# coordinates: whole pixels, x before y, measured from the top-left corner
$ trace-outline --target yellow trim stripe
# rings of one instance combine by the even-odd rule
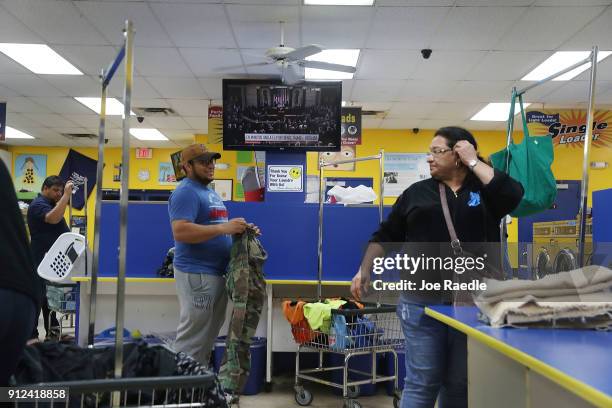
[[[276,285],[317,285],[318,281],[304,280],[266,280],[266,283]],[[126,282],[164,283],[169,282],[174,282],[174,278],[150,278],[130,277],[126,277]],[[350,286],[351,282],[345,281],[321,281],[322,285],[331,286]],[[97,282],[116,282],[118,278],[114,277],[99,277]],[[89,277],[74,277],[70,279],[74,282],[87,282],[92,279]]]
[[[463,323],[429,308],[425,308],[425,313],[431,317],[436,319],[456,329],[530,368],[587,401],[598,407],[604,408],[608,408],[612,406],[612,397],[576,379],[553,367],[509,345]]]

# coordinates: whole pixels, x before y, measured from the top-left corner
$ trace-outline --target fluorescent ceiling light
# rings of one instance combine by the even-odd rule
[[[34,139],[34,137],[21,131],[8,126],[6,126],[6,131],[5,138],[8,139]]]
[[[544,79],[585,59],[590,55],[590,51],[561,51],[555,53],[522,78],[523,81],[536,81]],[[566,81],[571,79],[590,68],[590,63],[586,63],[573,70],[554,79],[554,81]],[[597,60],[600,62],[607,57],[612,54],[612,51],[599,51]]]
[[[29,44],[7,43],[0,43],[0,51],[17,62],[36,74],[82,75],[83,73],[48,46],[44,44]]]
[[[473,116],[470,120],[479,121],[506,121],[508,118],[510,110],[510,103],[490,103]],[[515,115],[520,113],[520,107],[515,103]],[[526,107],[530,105],[530,103],[523,103],[523,107],[527,108]]]
[[[304,5],[331,5],[352,6],[372,6],[375,0],[304,0]]]
[[[306,58],[306,60],[313,61],[317,61],[350,66],[355,67],[359,57],[360,49],[327,49]],[[316,80],[348,79],[352,79],[355,73],[349,73],[343,72],[309,68],[305,68],[305,79],[310,80]]]
[[[130,134],[136,138],[140,140],[155,141],[165,141],[169,139],[162,134],[159,130],[152,128],[130,128]]]
[[[115,98],[106,98],[106,116],[122,116],[124,111],[124,105],[120,101]],[[97,97],[75,97],[76,100],[98,114],[100,114],[101,104],[101,98]],[[134,116],[135,114],[131,110],[131,115]]]

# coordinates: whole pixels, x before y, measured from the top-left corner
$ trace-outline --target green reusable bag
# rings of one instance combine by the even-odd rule
[[[512,135],[514,120],[514,108],[516,99],[518,98],[522,116],[524,137],[520,144],[515,144],[511,139],[508,147],[491,155],[490,158],[494,168],[507,173],[514,179],[520,182],[524,189],[524,195],[518,207],[510,214],[514,217],[528,216],[546,210],[553,204],[557,193],[556,182],[551,167],[554,157],[552,140],[550,136],[543,136],[533,137],[529,135],[523,104],[522,96],[513,91],[508,126],[508,130]]]

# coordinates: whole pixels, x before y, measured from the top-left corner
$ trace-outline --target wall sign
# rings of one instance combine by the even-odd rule
[[[153,152],[152,148],[136,148],[136,158],[139,159],[152,159]]]
[[[270,165],[268,168],[268,191],[273,192],[303,192],[303,165]]]
[[[343,107],[341,110],[341,145],[361,145],[361,128],[362,116],[361,107]]]
[[[384,159],[384,197],[398,197],[407,188],[414,183],[431,177],[427,160],[427,154],[423,153],[386,153]]]
[[[527,110],[526,115],[527,122],[530,133],[535,136],[542,136],[547,135],[551,136],[555,147],[561,146],[583,148],[583,144],[585,136],[587,114],[587,110]],[[612,147],[612,111],[595,111],[593,116],[592,131],[592,146],[596,148],[601,147]]]

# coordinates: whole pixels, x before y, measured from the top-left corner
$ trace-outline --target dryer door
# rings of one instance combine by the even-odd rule
[[[540,279],[547,275],[551,273],[551,258],[548,249],[542,246],[538,251],[535,261],[534,270],[534,276],[536,279]]]
[[[575,252],[569,248],[561,249],[555,258],[553,268],[554,273],[569,271],[577,268],[577,258]]]

